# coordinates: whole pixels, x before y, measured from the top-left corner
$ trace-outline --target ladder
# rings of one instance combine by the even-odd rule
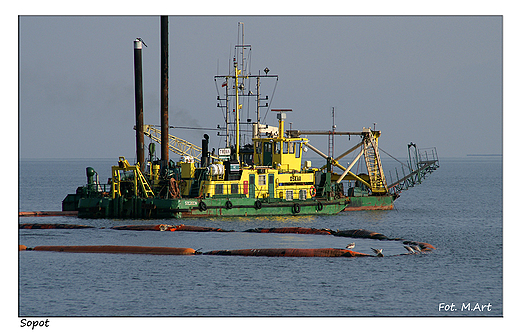
[[[370,130],[364,132],[364,153],[366,166],[369,176],[371,187],[372,192],[377,193],[387,193],[388,190],[385,177],[383,172],[376,138],[374,136]]]
[[[141,188],[146,198],[152,198],[154,197],[154,193],[149,184],[144,176],[141,172],[138,166],[136,169],[135,167],[135,172],[138,178],[138,180],[141,186]]]
[[[334,158],[334,134],[331,132],[329,132],[328,141],[328,156],[332,158]],[[331,171],[333,171],[333,166],[331,166]]]

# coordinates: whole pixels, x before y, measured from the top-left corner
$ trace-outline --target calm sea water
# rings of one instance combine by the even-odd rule
[[[187,247],[201,250],[285,247],[311,248],[320,247],[343,247],[353,239],[330,236],[275,234],[255,234],[239,232],[250,228],[291,226],[338,229],[362,228],[382,233],[388,236],[427,242],[438,248],[434,252],[421,255],[356,258],[289,258],[210,256],[161,256],[118,254],[81,254],[25,251],[19,253],[19,316],[227,316],[472,316],[503,316],[502,158],[441,159],[441,167],[427,178],[423,184],[402,193],[393,211],[365,212],[350,212],[326,217],[199,219],[178,221],[152,220],[93,220],[70,217],[26,217],[18,219],[20,223],[66,223],[91,225],[98,228],[81,230],[19,230],[19,243],[31,247],[42,245],[129,245]],[[19,172],[19,211],[61,210],[61,199],[86,182],[85,167],[92,166],[99,172],[102,183],[109,177],[112,160],[71,160],[65,161],[21,160]],[[214,233],[129,231],[105,229],[116,225],[174,223],[216,227],[239,231],[232,233]],[[404,253],[400,243],[374,240],[355,240],[359,252],[370,253],[370,247],[383,248],[386,254]],[[458,311],[446,311],[443,304],[453,306]]]

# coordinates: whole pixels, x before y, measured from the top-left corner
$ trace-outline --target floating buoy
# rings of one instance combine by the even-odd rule
[[[89,228],[93,228],[95,227],[85,225],[63,224],[44,224],[34,223],[32,224],[21,224],[19,225],[19,229],[76,229]]]
[[[137,225],[117,226],[111,227],[111,229],[120,230],[131,230],[142,231],[146,230],[151,231],[175,231],[177,226],[170,225],[164,224],[161,224],[157,225]]]
[[[37,246],[31,249],[37,251],[69,252],[78,253],[117,253],[140,254],[171,255],[193,255],[198,253],[194,249],[190,248],[159,247],[131,246],[101,245],[94,245],[90,246]]]
[[[329,229],[301,228],[303,227],[283,227],[281,228],[261,228],[249,229],[244,232],[268,233],[285,233],[306,234],[318,234],[329,235],[333,232]]]
[[[202,253],[205,255],[222,255],[245,256],[257,256],[280,257],[349,257],[370,256],[370,255],[345,249],[326,248],[308,249],[286,248],[272,248],[270,249],[251,249],[229,250],[219,250]]]

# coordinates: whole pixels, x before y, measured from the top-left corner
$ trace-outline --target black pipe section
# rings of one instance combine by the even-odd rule
[[[143,99],[142,76],[142,40],[138,37],[134,42],[134,61],[135,83],[135,97],[136,119],[136,143],[137,161],[139,164],[141,171],[144,171],[144,135],[143,108]]]
[[[206,134],[204,134],[204,139],[202,139],[202,144],[201,151],[202,149],[201,160],[201,167],[207,167],[209,164],[208,158],[208,154],[209,136]]]
[[[161,99],[161,156],[162,166],[167,166],[169,159],[169,128],[168,105],[168,56],[168,16],[161,16],[161,94],[162,92]]]

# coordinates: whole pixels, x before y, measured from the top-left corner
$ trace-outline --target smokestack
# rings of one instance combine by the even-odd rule
[[[144,135],[143,124],[144,126],[143,117],[143,100],[142,77],[142,47],[143,43],[141,38],[137,38],[134,42],[134,61],[135,83],[135,96],[136,118],[136,140],[137,162],[139,163],[141,171],[144,171]]]
[[[168,99],[168,34],[168,16],[161,16],[161,159],[163,167],[167,165],[169,160],[169,134]]]
[[[204,134],[204,139],[202,139],[201,156],[201,167],[203,168],[209,166],[208,150],[209,140],[209,136],[206,134]]]

